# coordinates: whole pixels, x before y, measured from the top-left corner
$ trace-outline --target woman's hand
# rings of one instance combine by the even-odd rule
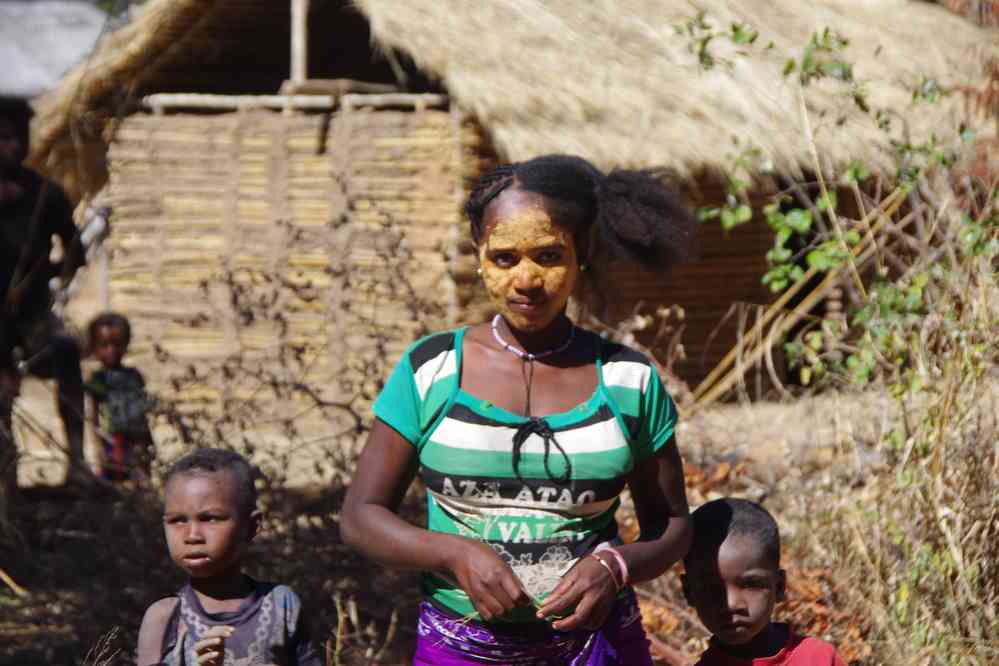
[[[448,563],[448,567],[459,585],[469,597],[483,621],[490,621],[503,615],[518,606],[529,605],[531,601],[522,584],[508,564],[500,558],[496,552],[486,544],[469,539],[461,538],[463,544],[455,550],[455,554]]]
[[[617,582],[612,579],[611,572],[592,557],[587,556],[582,559],[566,574],[540,607],[537,616],[543,620],[572,610],[568,616],[553,622],[552,627],[563,632],[580,629],[597,630],[603,625],[614,605],[618,590]]]
[[[225,650],[224,645],[225,639],[232,635],[234,628],[229,626],[217,626],[211,628],[203,634],[201,639],[195,643],[194,648],[197,658],[197,666],[223,666]]]

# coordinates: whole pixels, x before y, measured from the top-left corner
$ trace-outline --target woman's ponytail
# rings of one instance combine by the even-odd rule
[[[678,195],[648,171],[626,170],[615,170],[605,177],[597,188],[596,214],[594,223],[610,257],[636,261],[647,268],[665,270],[690,258],[696,228],[696,219],[684,205]]]

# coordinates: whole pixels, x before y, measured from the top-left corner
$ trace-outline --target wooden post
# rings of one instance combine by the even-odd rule
[[[307,79],[308,24],[309,0],[291,0],[291,38],[290,79],[295,83],[301,83]]]

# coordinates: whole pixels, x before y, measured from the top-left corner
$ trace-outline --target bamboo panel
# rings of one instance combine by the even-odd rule
[[[237,352],[246,361],[278,372],[273,355],[280,342],[313,348],[320,356],[307,366],[310,379],[336,392],[343,369],[357,366],[362,356],[386,352],[373,344],[369,326],[380,326],[394,333],[386,348],[394,358],[421,332],[402,291],[393,283],[395,271],[402,271],[415,289],[445,299],[454,297],[444,253],[446,235],[459,222],[455,140],[447,113],[356,112],[335,115],[327,128],[319,116],[244,111],[216,116],[135,116],[125,119],[110,150],[111,171],[110,192],[116,215],[113,238],[114,262],[108,274],[113,304],[134,319],[136,363],[151,365],[147,375],[154,391],[182,368],[152,363],[152,347],[157,344],[182,363],[197,362],[206,368]],[[229,289],[218,282],[226,275],[244,298],[264,302],[261,318],[249,326],[240,325],[231,309]],[[244,386],[221,386],[196,396],[207,405],[243,396]],[[349,202],[350,227],[346,236],[331,235],[330,223]],[[352,297],[346,309],[336,304],[343,282],[330,268],[347,269]],[[279,311],[285,319],[284,333],[268,318]],[[275,277],[287,287],[278,292],[263,276]],[[396,258],[391,248],[399,242],[407,254]],[[346,192],[333,180],[336,174],[346,183]]]

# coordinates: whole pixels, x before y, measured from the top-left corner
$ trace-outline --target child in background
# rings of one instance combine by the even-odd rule
[[[90,379],[86,386],[93,399],[92,422],[102,443],[101,476],[110,482],[149,477],[153,443],[146,416],[147,403],[144,378],[137,369],[123,365],[122,359],[126,352],[131,338],[131,329],[128,319],[119,314],[109,312],[98,316],[90,322],[88,329],[90,347],[102,366]]]
[[[772,516],[759,504],[743,499],[723,498],[702,505],[691,515],[694,533],[692,547],[684,560],[685,574],[682,579],[685,598],[696,610],[701,622],[713,634],[709,646],[695,666],[846,666],[832,645],[818,639],[796,635],[788,625],[770,621],[775,604],[785,598],[785,572],[780,567],[780,541],[778,527]]]
[[[166,473],[164,521],[168,549],[173,562],[190,577],[176,595],[152,603],[143,618],[138,641],[138,666],[157,664],[199,666],[278,664],[285,666],[322,666],[321,659],[310,641],[297,595],[284,585],[256,581],[243,573],[242,566],[248,545],[258,531],[260,520],[251,466],[241,455],[220,449],[201,449],[177,461]]]

